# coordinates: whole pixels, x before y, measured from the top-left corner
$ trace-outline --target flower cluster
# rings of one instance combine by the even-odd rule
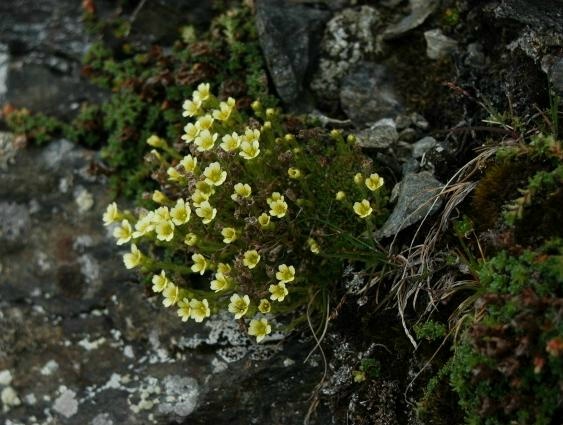
[[[292,313],[308,303],[309,298],[319,285],[325,285],[329,272],[335,280],[334,265],[340,268],[342,261],[335,263],[332,247],[337,251],[348,239],[347,234],[361,235],[380,219],[383,211],[382,178],[371,170],[371,162],[337,131],[305,139],[287,132],[280,111],[270,108],[264,110],[258,101],[252,105],[256,117],[245,117],[237,110],[237,102],[231,98],[220,100],[213,95],[209,84],[202,83],[183,105],[183,116],[188,118],[181,140],[171,143],[155,135],[146,140],[155,149],[146,157],[150,163],[159,165],[153,174],[161,189],[146,195],[155,204],[152,209],[140,208],[134,212],[120,211],[115,203],[109,205],[103,219],[105,225],[111,226],[118,245],[130,243],[130,251],[123,256],[125,266],[152,277],[152,291],[161,296],[164,307],[176,309],[181,320],[201,322],[215,312],[226,309],[259,342],[272,332],[272,317]],[[335,235],[334,225],[342,230]],[[354,203],[348,199],[361,199]]]

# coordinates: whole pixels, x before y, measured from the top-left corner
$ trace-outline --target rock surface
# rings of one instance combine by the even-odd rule
[[[440,29],[435,29],[424,32],[424,36],[427,44],[427,56],[431,59],[440,59],[452,53],[456,50],[457,46],[457,42],[444,34]]]
[[[303,359],[312,345],[294,340],[291,347],[282,351],[278,336],[272,336],[269,343],[257,345],[241,332],[229,315],[215,317],[200,326],[181,322],[176,314],[145,295],[144,290],[122,264],[120,251],[107,229],[102,226],[100,217],[109,201],[103,178],[89,174],[89,165],[97,153],[79,148],[67,141],[59,140],[42,149],[13,147],[15,154],[0,174],[0,387],[4,412],[0,416],[10,424],[118,424],[122,425],[175,423],[206,424],[247,423],[249,417],[263,423],[301,424],[308,408],[310,392],[320,377],[319,368],[303,365]],[[272,406],[282,399],[291,403],[292,409],[277,409]],[[87,209],[76,200],[88,193]],[[283,363],[290,355],[293,364],[290,369]],[[240,406],[236,417],[233,407]]]
[[[400,184],[397,202],[390,216],[382,228],[375,232],[375,238],[383,238],[395,235],[407,227],[422,220],[426,217],[432,215],[438,211],[442,204],[442,200],[438,195],[443,185],[429,172],[424,171],[419,173],[411,173],[406,175]]]
[[[381,119],[393,117],[403,109],[401,101],[394,87],[393,79],[387,67],[383,65],[372,63],[362,63],[349,72],[349,74],[343,79],[340,94],[340,99],[343,110],[354,123],[361,128],[376,122]]]
[[[104,96],[99,90],[80,77],[81,59],[89,44],[81,19],[82,13],[81,3],[70,0],[48,0],[39,2],[31,0],[0,1],[0,40],[5,46],[0,48],[0,103],[9,102],[18,107],[31,107],[36,111],[65,116],[73,114],[83,101],[99,101]]]
[[[282,101],[291,107],[300,110],[307,109],[307,105],[305,89],[305,79],[316,59],[317,51],[316,47],[320,41],[325,23],[330,17],[330,13],[301,4],[292,3],[286,0],[257,0],[256,5],[256,24],[266,62],[277,92]]]
[[[380,13],[374,8],[369,6],[363,6],[359,8],[348,8],[338,13],[327,23],[320,49],[321,57],[318,68],[311,83],[311,87],[319,101],[330,107],[335,107],[339,99],[341,81],[356,64],[369,58],[375,54],[375,44],[377,30],[381,23]]]
[[[438,1],[434,0],[410,0],[409,5],[410,9],[410,13],[399,21],[398,22],[387,27],[383,34],[383,39],[393,39],[399,37],[423,24],[426,20],[434,11],[438,5]]]

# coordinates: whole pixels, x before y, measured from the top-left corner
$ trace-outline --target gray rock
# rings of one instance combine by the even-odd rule
[[[486,58],[483,49],[482,45],[476,42],[474,43],[470,43],[467,47],[467,55],[464,62],[468,66],[476,68],[482,68],[486,66]]]
[[[529,27],[541,31],[550,30],[554,30],[561,33],[563,28],[563,0],[502,0],[494,9],[495,16],[500,19],[510,19],[531,26]]]
[[[357,142],[360,147],[371,149],[388,149],[397,142],[399,136],[392,119],[382,119],[370,127],[357,133]]]
[[[436,0],[410,0],[410,14],[400,20],[398,23],[390,25],[383,33],[383,39],[393,39],[399,37],[423,24],[426,20],[435,10],[439,2]]]
[[[400,131],[399,136],[399,140],[409,143],[411,143],[415,141],[417,136],[417,133],[415,129],[411,128],[405,128],[404,130]]]
[[[342,108],[353,122],[360,127],[364,127],[368,124],[373,123],[383,118],[388,118],[393,117],[403,109],[401,101],[394,87],[393,80],[388,69],[383,65],[372,63],[363,63],[359,65],[346,76],[342,82],[342,87],[340,93],[340,99]]]
[[[555,60],[553,64],[550,68],[548,74],[549,80],[554,90],[561,96],[563,96],[563,57],[560,57]]]
[[[39,2],[31,0],[0,1],[0,39],[8,49],[2,49],[0,64],[0,103],[8,102],[18,107],[28,107],[36,111],[63,116],[72,115],[75,111],[77,102],[86,101],[97,101],[104,97],[102,91],[94,87],[80,77],[81,59],[89,43],[87,34],[83,27],[81,3],[71,0],[47,0]]]
[[[355,64],[370,58],[375,52],[376,33],[381,21],[379,12],[372,7],[364,6],[358,8],[346,9],[337,14],[327,23],[320,49],[320,57],[319,66],[311,82],[311,87],[317,98],[328,104],[338,102],[341,80]]]
[[[414,143],[413,146],[412,156],[417,159],[422,157],[425,154],[432,149],[437,145],[437,141],[432,137],[427,136]]]
[[[436,213],[442,205],[442,199],[437,196],[443,186],[430,172],[424,171],[416,174],[407,174],[400,183],[397,203],[388,219],[381,229],[377,230],[374,235],[378,239],[392,236],[409,226],[420,221],[426,217]]]
[[[152,43],[159,43],[172,44],[178,37],[178,28],[183,24],[194,24],[198,26],[204,25],[209,23],[213,16],[212,3],[207,1],[193,0],[152,0],[143,6],[135,16],[131,26],[130,37],[133,42],[144,45],[148,45]]]
[[[256,5],[256,25],[261,45],[269,71],[279,96],[286,104],[297,109],[302,109],[306,107],[304,99],[304,84],[305,78],[315,60],[316,47],[320,41],[324,25],[330,17],[330,13],[300,4],[295,4],[285,0],[257,0]]]
[[[4,97],[7,91],[7,82],[9,59],[9,54],[8,47],[4,44],[0,43],[0,100]]]
[[[394,122],[395,120],[396,127],[398,130],[402,130],[407,128],[411,126],[413,124],[410,116],[406,114],[400,114],[395,117]]]
[[[428,121],[425,118],[425,117],[420,114],[416,112],[410,114],[410,118],[413,124],[414,125],[419,128],[423,130],[424,130],[428,129],[429,125]]]
[[[434,59],[434,60],[443,58],[453,53],[457,48],[458,42],[444,35],[441,29],[434,29],[424,32],[424,36],[427,44],[427,55],[430,59]]]

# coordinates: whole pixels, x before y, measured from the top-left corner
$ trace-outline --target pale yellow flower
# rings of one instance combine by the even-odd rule
[[[199,99],[194,98],[193,100],[186,100],[184,101],[182,106],[183,110],[182,116],[185,117],[192,117],[197,116],[200,114],[201,110],[201,100]]]
[[[196,299],[192,299],[190,302],[191,316],[196,322],[201,323],[205,318],[210,316],[210,310],[207,299],[200,301]]]
[[[364,176],[360,173],[356,173],[354,177],[354,182],[359,185],[363,183],[364,181]]]
[[[194,141],[199,134],[200,130],[197,126],[192,123],[188,123],[184,128],[184,133],[181,137],[181,139],[185,141],[187,143]]]
[[[150,211],[144,216],[139,219],[135,225],[135,230],[132,235],[133,238],[138,238],[154,230],[154,223],[153,225],[154,217],[154,212]]]
[[[248,309],[250,303],[250,299],[248,295],[241,296],[237,294],[233,294],[230,298],[230,302],[228,306],[228,311],[234,315],[235,319],[239,319],[245,315]]]
[[[366,380],[366,377],[365,372],[357,370],[353,371],[352,372],[353,378],[355,383],[360,383]]]
[[[273,201],[270,205],[270,212],[269,210],[270,215],[276,217],[281,218],[285,216],[287,211],[288,207],[287,203],[283,200],[276,200],[278,201]]]
[[[165,194],[158,190],[156,190],[153,192],[152,199],[155,203],[162,204],[168,202],[169,200],[167,196]]]
[[[258,141],[249,142],[245,140],[241,143],[240,147],[241,151],[240,150],[239,155],[243,157],[244,159],[249,160],[255,158],[259,155],[260,152],[259,145]]]
[[[191,209],[189,205],[182,199],[178,199],[176,204],[170,211],[170,216],[174,224],[178,226],[186,223],[190,220],[191,214]]]
[[[132,236],[132,228],[128,220],[122,220],[120,226],[116,227],[113,232],[113,236],[117,239],[117,245],[121,245],[126,243],[130,241]]]
[[[276,110],[273,108],[267,108],[266,111],[266,117],[270,119],[274,117],[276,114]]]
[[[189,234],[186,234],[184,241],[185,244],[189,246],[193,246],[197,243],[198,239],[198,237],[196,234],[192,233],[187,233]]]
[[[189,173],[193,173],[195,171],[197,164],[197,158],[195,158],[190,154],[188,154],[181,160],[179,164],[183,167],[185,171]]]
[[[234,192],[231,196],[231,198],[235,201],[239,199],[240,198],[246,198],[250,196],[252,192],[251,186],[247,184],[239,183],[238,183],[234,185]]]
[[[175,226],[173,222],[169,220],[161,221],[155,225],[155,230],[158,240],[170,242],[173,239],[174,235]]]
[[[217,133],[211,134],[209,130],[206,129],[201,131],[199,135],[195,139],[195,143],[199,152],[207,151],[213,148],[216,140],[217,140],[218,135]]]
[[[183,179],[183,175],[174,167],[169,167],[167,170],[168,180],[177,182]]]
[[[218,271],[215,276],[215,279],[210,282],[210,288],[216,293],[217,293],[226,289],[230,286],[230,282],[229,278],[224,275],[223,273]]]
[[[258,309],[261,313],[265,314],[270,312],[271,310],[271,303],[266,299],[261,299],[259,304]]]
[[[103,215],[103,221],[105,226],[108,226],[115,222],[116,222],[120,219],[121,215],[119,211],[115,202],[113,202],[107,206],[105,213]]]
[[[133,243],[131,246],[131,252],[129,253],[124,254],[123,259],[124,264],[127,269],[131,269],[136,267],[140,264],[143,257],[141,251],[137,248],[136,244]]]
[[[345,199],[346,195],[347,194],[343,191],[338,191],[336,194],[335,198],[337,201],[341,201]]]
[[[207,166],[203,173],[205,177],[205,181],[208,185],[219,186],[223,184],[226,179],[227,175],[226,171],[222,170],[220,164],[217,162],[213,162]]]
[[[282,302],[288,294],[288,291],[285,284],[283,283],[279,283],[277,284],[273,284],[269,286],[269,292],[271,293],[270,298],[271,300],[275,301]]]
[[[208,83],[200,83],[197,88],[197,90],[193,94],[194,97],[198,98],[202,101],[209,99],[210,95],[210,84]]]
[[[167,287],[170,282],[168,278],[167,279],[166,274],[164,270],[163,269],[159,275],[153,275],[152,279],[152,283],[153,283],[152,289],[155,293],[159,293],[163,291]]]
[[[243,265],[251,269],[255,268],[256,266],[259,262],[261,257],[259,253],[255,250],[249,250],[244,253],[243,258]]]
[[[271,220],[269,215],[265,213],[263,213],[258,217],[258,221],[261,227],[265,228],[269,226]]]
[[[213,117],[219,121],[226,121],[230,118],[233,108],[233,107],[226,102],[221,102],[219,106],[219,109],[213,111]]]
[[[365,179],[365,184],[367,188],[371,191],[375,191],[382,187],[384,183],[384,179],[377,174],[378,173],[374,173],[369,176],[369,177]]]
[[[209,197],[215,193],[215,191],[214,186],[210,185],[204,181],[198,181],[195,186],[196,187],[196,191],[198,191],[202,193],[209,199]]]
[[[354,211],[359,217],[364,218],[365,218],[371,215],[373,211],[369,201],[365,199],[364,199],[360,202],[355,202],[353,206]]]
[[[320,252],[320,248],[318,244],[314,239],[310,238],[307,241],[307,243],[311,252],[315,254],[317,254]]]
[[[201,274],[202,275],[204,274],[208,266],[206,258],[203,255],[199,254],[193,254],[192,256],[192,260],[194,263],[191,267],[192,272]]]
[[[282,200],[283,202],[284,198],[285,197],[278,192],[274,192],[267,198],[267,202],[270,207],[271,207],[271,204],[275,201]]]
[[[210,196],[210,194],[208,194],[199,190],[195,190],[191,197],[192,202],[194,206],[199,207],[205,202],[207,202]]]
[[[252,102],[251,107],[256,113],[262,109],[262,105],[260,101],[258,100],[256,100]]]
[[[222,229],[221,233],[224,239],[223,240],[224,243],[229,244],[233,242],[237,239],[237,234],[236,229],[235,229],[231,227],[227,227]]]
[[[295,278],[295,270],[294,266],[288,266],[285,264],[281,264],[278,268],[278,272],[276,272],[276,279],[281,283],[287,283],[292,282]]]
[[[213,125],[214,120],[210,113],[199,118],[196,122],[196,127],[198,127],[202,132],[206,130],[210,131]]]
[[[238,149],[241,143],[241,139],[239,135],[235,132],[231,133],[233,134],[227,134],[222,137],[222,142],[220,146],[224,151],[229,152]]]
[[[177,313],[183,322],[186,322],[191,316],[191,309],[190,307],[188,298],[183,298],[182,300],[178,301],[177,306],[178,304],[178,309]]]
[[[208,201],[203,201],[205,202],[200,203],[198,208],[196,209],[196,213],[198,217],[202,218],[202,223],[205,224],[209,224],[215,218],[217,213],[217,209],[212,207]]]
[[[249,325],[248,333],[252,336],[255,336],[258,343],[262,341],[265,337],[267,335],[271,333],[271,327],[268,322],[264,317],[260,319],[252,319]]]
[[[169,307],[175,305],[178,300],[179,294],[179,287],[170,282],[164,289],[162,293],[164,298],[163,300],[163,304],[165,307]]]
[[[170,213],[168,207],[164,206],[162,206],[155,210],[153,216],[152,214],[153,224],[156,224],[155,225],[161,222],[170,220]]]
[[[342,130],[336,129],[332,129],[330,132],[331,139],[332,138],[338,140],[342,135]]]
[[[156,135],[151,135],[146,141],[146,143],[153,147],[158,148],[162,148],[166,146],[166,141]]]
[[[245,134],[242,136],[244,140],[245,141],[249,143],[258,142],[260,137],[260,131],[256,129],[245,128]]]
[[[293,179],[299,179],[302,175],[301,171],[297,168],[293,167],[290,167],[288,170],[288,176]]]
[[[218,263],[217,268],[217,272],[222,274],[227,275],[231,272],[231,267],[229,264],[223,263]]]

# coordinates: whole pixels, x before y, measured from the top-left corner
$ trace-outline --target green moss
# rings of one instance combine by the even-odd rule
[[[563,378],[563,322],[561,314],[561,304],[563,300],[563,242],[558,239],[547,243],[537,250],[524,252],[517,256],[502,252],[482,264],[479,274],[481,289],[481,310],[466,330],[459,345],[456,346],[451,368],[451,382],[467,415],[467,424],[550,424],[555,419],[559,408],[559,384]]]
[[[431,341],[442,338],[446,335],[447,331],[446,326],[442,323],[431,320],[414,325],[414,329],[418,339],[425,339]]]
[[[9,129],[16,134],[25,136],[28,141],[38,145],[42,145],[61,135],[66,125],[60,120],[41,113],[32,114],[29,110],[25,109],[11,110],[5,114],[6,123]]]

